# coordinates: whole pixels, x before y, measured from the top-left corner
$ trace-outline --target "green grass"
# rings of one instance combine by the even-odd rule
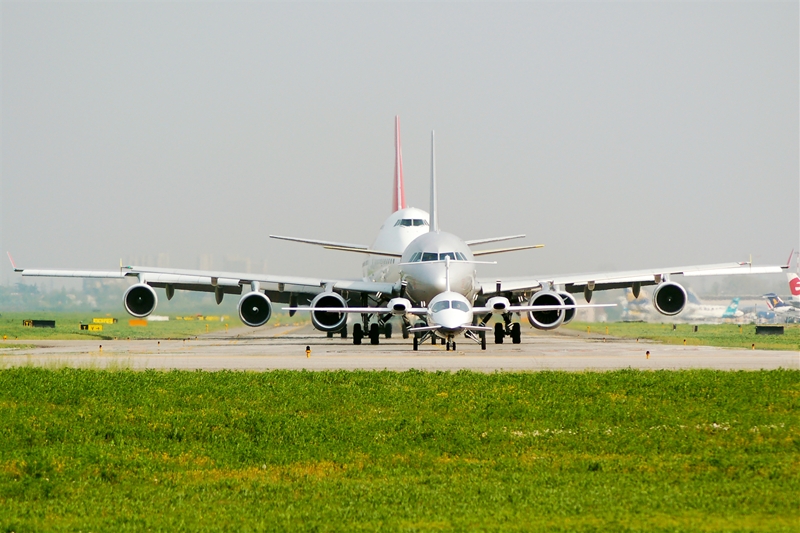
[[[800,524],[800,371],[726,372],[713,371],[507,374],[392,372],[113,372],[17,368],[0,372],[0,531],[175,531],[335,530],[448,531],[473,529],[501,531],[797,531]]]
[[[784,324],[785,333],[781,335],[755,335],[756,326],[752,324],[739,325],[735,324],[697,324],[698,331],[694,332],[694,324],[676,324],[673,331],[673,324],[649,323],[627,323],[623,322],[609,323],[596,323],[574,322],[563,327],[568,329],[586,332],[589,327],[592,334],[608,335],[614,337],[647,339],[669,344],[683,344],[685,339],[686,345],[706,345],[724,347],[752,348],[753,343],[757,349],[784,350],[800,350],[800,324]]]
[[[170,320],[161,322],[149,322],[147,326],[129,326],[129,319],[133,318],[122,312],[111,316],[119,319],[117,324],[103,324],[103,330],[99,332],[80,330],[80,324],[90,324],[95,317],[107,317],[102,313],[26,312],[3,313],[0,317],[0,348],[5,346],[1,343],[22,340],[61,340],[94,339],[108,340],[117,338],[122,339],[176,339],[193,337],[207,333],[225,331],[226,324],[231,328],[244,327],[237,316],[230,316],[227,321],[176,320],[174,316],[170,316]],[[26,319],[56,320],[56,328],[40,328],[24,327],[21,322]],[[268,325],[287,324],[288,315],[275,315]],[[303,318],[293,317],[291,324]]]

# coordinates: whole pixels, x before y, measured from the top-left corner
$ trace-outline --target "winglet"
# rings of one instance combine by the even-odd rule
[[[8,257],[15,272],[20,272],[23,270],[18,268],[17,267],[10,253],[11,252],[7,252]]]
[[[790,267],[792,258],[794,255],[794,250],[793,248],[787,260],[786,265],[784,268],[788,269]],[[800,264],[800,257],[798,257],[798,264]]]

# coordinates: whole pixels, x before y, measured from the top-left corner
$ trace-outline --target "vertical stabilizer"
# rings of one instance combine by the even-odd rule
[[[407,207],[405,199],[401,143],[399,116],[395,116],[395,149],[396,153],[394,178],[393,199],[393,212],[403,209]]]
[[[435,136],[432,130],[431,137],[431,178],[430,201],[430,210],[429,214],[430,220],[430,232],[439,232],[438,217],[438,211],[436,178],[435,161]]]

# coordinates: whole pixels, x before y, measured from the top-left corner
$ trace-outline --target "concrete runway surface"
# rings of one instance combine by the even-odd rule
[[[278,369],[309,370],[394,370],[456,371],[464,369],[483,372],[556,370],[579,371],[598,371],[628,368],[655,370],[701,368],[728,370],[800,369],[800,352],[733,349],[692,346],[676,346],[609,338],[570,331],[541,332],[524,328],[522,344],[488,344],[485,352],[475,342],[462,338],[457,340],[457,351],[446,351],[444,346],[427,342],[416,352],[412,351],[411,341],[396,337],[381,340],[381,344],[354,346],[351,339],[329,338],[309,326],[245,328],[201,336],[191,340],[87,341],[14,341],[35,347],[11,350],[0,347],[0,367],[23,366],[137,369],[230,370],[264,371]],[[311,347],[310,357],[306,357],[306,345]]]

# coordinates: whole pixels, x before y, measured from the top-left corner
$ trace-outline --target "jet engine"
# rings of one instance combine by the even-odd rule
[[[315,311],[311,310],[311,316],[312,324],[318,330],[327,332],[340,330],[346,324],[347,314],[328,311]],[[317,295],[310,303],[310,308],[346,308],[347,304],[343,297],[337,293],[331,292],[324,292]]]
[[[577,301],[575,299],[573,295],[567,292],[559,292],[558,294],[562,299],[565,305],[577,305]],[[576,309],[564,309],[564,317],[563,324],[567,324],[572,321],[575,316]]]
[[[272,311],[272,305],[270,299],[264,294],[260,292],[254,291],[246,294],[240,299],[238,306],[238,313],[241,320],[245,325],[252,327],[258,327],[267,323],[271,317]]]
[[[542,330],[550,330],[558,327],[564,322],[565,316],[565,312],[561,310],[552,310],[550,311],[532,311],[528,312],[528,319],[531,325],[536,328]],[[528,306],[535,306],[564,305],[564,301],[558,292],[542,290],[534,293],[529,302]]]
[[[123,296],[124,307],[129,314],[135,317],[140,318],[150,315],[155,309],[157,305],[157,296],[155,290],[145,283],[139,283],[129,287],[125,292]]]
[[[653,294],[653,300],[656,310],[665,315],[670,316],[676,315],[681,312],[684,308],[688,298],[685,289],[679,284],[672,282],[663,282],[656,287]]]

